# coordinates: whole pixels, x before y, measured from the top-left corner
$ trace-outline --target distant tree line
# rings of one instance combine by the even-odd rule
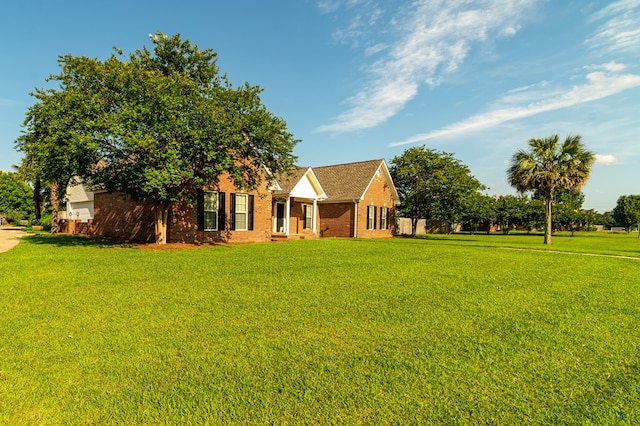
[[[492,196],[483,193],[487,188],[471,174],[469,168],[449,153],[421,147],[410,148],[400,155],[393,158],[390,164],[390,170],[401,199],[398,215],[412,219],[412,235],[416,234],[418,220],[439,221],[446,224],[445,228],[452,232],[456,223],[471,232],[487,232],[498,231],[506,234],[515,229],[528,231],[545,230],[545,244],[551,243],[551,234],[559,230],[575,232],[581,230],[595,230],[595,225],[612,226],[623,226],[628,230],[640,223],[640,196],[631,195],[621,196],[613,212],[599,213],[591,209],[583,209],[584,195],[580,190],[589,177],[595,156],[583,146],[579,135],[570,136],[561,142],[557,135],[541,139],[528,140],[529,150],[519,150],[514,155],[507,173],[507,180],[521,194]]]

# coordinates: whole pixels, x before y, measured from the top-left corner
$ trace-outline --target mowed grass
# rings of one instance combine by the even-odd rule
[[[541,237],[478,235],[433,236],[423,239],[329,240],[205,247],[183,250],[143,250],[70,237],[31,236],[0,258],[0,424],[497,424],[636,424],[640,423],[640,244],[634,236],[594,234],[554,238],[553,250],[618,253],[635,259],[503,249],[507,247],[542,249]]]

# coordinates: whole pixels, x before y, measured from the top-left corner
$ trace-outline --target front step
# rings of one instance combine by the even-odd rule
[[[305,235],[292,234],[294,235],[276,234],[272,234],[271,239],[272,242],[279,242],[297,240],[301,240],[305,239]]]

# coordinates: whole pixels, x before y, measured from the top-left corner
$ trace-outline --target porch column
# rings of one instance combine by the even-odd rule
[[[312,224],[313,234],[316,235],[317,233],[317,199],[314,199],[313,202],[313,209]]]
[[[284,227],[285,231],[285,235],[289,236],[290,234],[289,230],[290,226],[290,211],[291,197],[288,197],[287,200],[285,208],[285,225]]]

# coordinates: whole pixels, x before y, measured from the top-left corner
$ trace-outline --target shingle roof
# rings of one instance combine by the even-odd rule
[[[291,170],[291,174],[284,173],[275,175],[276,180],[280,186],[281,190],[274,191],[274,194],[288,194],[292,191],[295,186],[302,178],[306,172],[310,167],[296,167]]]
[[[327,196],[327,201],[338,200],[351,200],[360,199],[363,195],[377,170],[383,161],[382,159],[376,159],[367,161],[312,168]]]

